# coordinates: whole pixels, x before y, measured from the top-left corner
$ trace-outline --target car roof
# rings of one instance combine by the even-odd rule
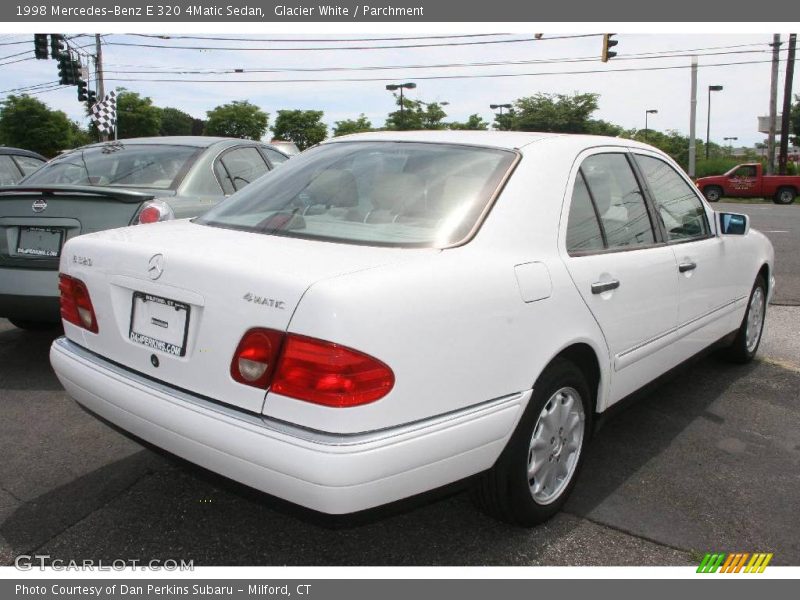
[[[651,146],[629,139],[595,135],[552,133],[543,132],[448,130],[420,130],[416,131],[387,131],[360,133],[342,136],[330,139],[323,143],[335,143],[341,141],[392,141],[446,143],[491,147],[510,150],[520,149],[531,144],[553,142],[570,145],[576,148],[604,145],[622,146],[653,150]]]
[[[104,142],[100,142],[84,146],[82,148],[88,148],[106,145],[107,144],[119,143],[127,145],[137,145],[141,144],[156,145],[170,145],[191,146],[201,148],[207,148],[216,144],[230,143],[228,144],[247,142],[263,145],[269,145],[268,143],[254,140],[247,140],[239,138],[204,136],[161,136],[159,137],[148,137],[130,138]]]
[[[19,148],[12,147],[0,146],[0,155],[16,155],[25,156],[38,159],[45,161],[47,160],[45,157],[35,152]]]

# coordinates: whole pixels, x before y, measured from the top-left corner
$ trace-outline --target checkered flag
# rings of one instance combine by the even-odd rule
[[[116,93],[113,89],[104,97],[102,101],[98,102],[92,106],[91,113],[91,118],[101,133],[107,133],[116,128],[117,114]]]

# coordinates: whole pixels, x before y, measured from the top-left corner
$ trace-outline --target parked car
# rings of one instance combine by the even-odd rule
[[[750,361],[758,349],[768,300],[774,289],[773,250],[767,237],[750,228],[747,215],[713,213],[690,180],[668,156],[649,146],[624,139],[513,132],[387,132],[338,137],[307,151],[198,219],[96,233],[68,241],[61,258],[61,297],[65,336],[53,342],[50,361],[68,393],[89,411],[146,441],[247,485],[317,511],[339,514],[368,509],[476,475],[474,497],[487,511],[510,522],[531,526],[553,515],[566,500],[586,453],[595,416],[693,355],[719,344],[734,361]]]
[[[300,153],[298,146],[292,141],[276,139],[271,139],[270,144],[276,148],[282,151],[286,154],[291,157],[296,155]]]
[[[46,163],[47,159],[38,153],[18,148],[0,146],[0,186],[4,186],[16,184],[24,177],[35,171]]]
[[[771,198],[775,204],[789,204],[793,203],[800,189],[800,176],[776,175],[764,175],[762,163],[749,163],[735,166],[723,175],[705,177],[697,179],[696,184],[709,202],[717,202],[721,197],[740,198]]]
[[[196,216],[214,206],[226,196],[242,188],[287,159],[287,155],[268,145],[246,140],[197,136],[129,139],[86,146],[57,157],[13,187],[0,187],[0,317],[6,317],[16,326],[27,330],[45,327],[59,321],[57,269],[62,245],[67,240],[82,234],[130,225]]]

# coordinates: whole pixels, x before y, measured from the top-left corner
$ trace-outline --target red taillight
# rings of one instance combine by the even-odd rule
[[[394,384],[394,374],[388,366],[378,360],[358,351],[327,341],[265,329],[252,329],[245,333],[234,354],[230,369],[232,378],[240,383],[263,389],[269,388],[276,393],[304,401],[332,407],[352,407],[376,401],[388,394]]]
[[[264,389],[268,387],[272,375],[283,338],[283,334],[277,331],[265,329],[251,329],[244,335],[237,348],[232,361],[230,370],[232,378],[240,383]]]
[[[147,224],[174,219],[174,214],[170,205],[163,201],[159,200],[153,200],[145,203],[134,219],[134,224]]]
[[[140,224],[145,224],[157,222],[159,221],[161,216],[160,212],[157,208],[150,206],[151,207],[144,208],[139,215],[138,220]]]
[[[97,321],[88,290],[83,282],[67,275],[59,274],[59,283],[61,314],[62,318],[67,321],[94,333],[98,333]]]
[[[388,366],[374,358],[355,350],[322,340],[289,334],[286,340],[276,373],[273,378],[271,390],[279,394],[313,403],[334,407],[350,407],[373,402],[387,395],[394,385],[394,374]]]

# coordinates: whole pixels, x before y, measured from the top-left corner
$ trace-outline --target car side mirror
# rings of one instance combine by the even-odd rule
[[[718,230],[721,235],[745,235],[749,232],[750,224],[748,215],[735,213],[722,213],[717,213],[718,223]]]

